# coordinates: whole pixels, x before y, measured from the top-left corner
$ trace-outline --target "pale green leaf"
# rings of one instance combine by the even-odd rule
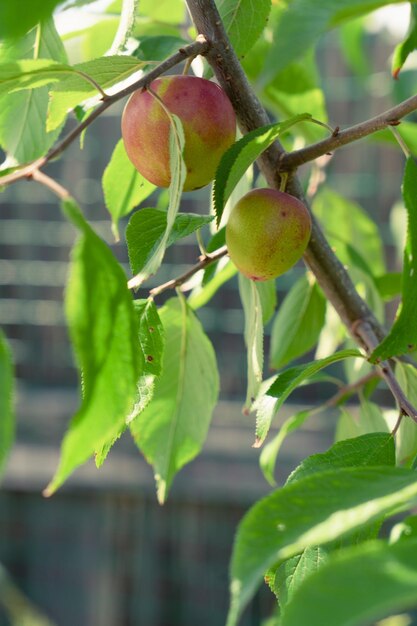
[[[325,321],[326,309],[326,301],[314,278],[309,274],[301,277],[289,291],[277,313],[272,327],[270,357],[271,367],[278,369],[312,349],[316,344]]]
[[[53,132],[47,132],[46,125],[46,118],[48,103],[48,88],[44,86],[33,90],[28,88],[23,91],[11,93],[0,98],[0,144],[10,159],[18,163],[25,163],[35,159],[47,152],[58,136],[60,127]],[[41,24],[22,39],[17,42],[2,46],[0,52],[1,60],[8,65],[24,64],[37,65],[44,65],[65,68],[66,56],[63,46],[52,20]],[[64,69],[58,73],[61,77]],[[0,70],[2,77],[4,72]],[[20,58],[24,60],[15,61]]]
[[[156,188],[153,184],[146,180],[136,169],[128,158],[124,147],[123,140],[119,140],[114,150],[110,160],[103,174],[102,183],[106,206],[112,217],[112,229],[116,239],[119,240],[118,221],[125,216],[149,196]]]
[[[107,56],[117,55],[122,53],[125,49],[127,41],[132,32],[135,25],[135,19],[138,6],[139,0],[122,0],[121,10],[118,28],[111,46],[107,52]]]
[[[280,450],[285,439],[290,433],[295,431],[302,426],[309,417],[311,413],[310,408],[299,412],[289,417],[285,421],[280,427],[279,431],[275,437],[262,448],[260,459],[260,467],[266,479],[270,485],[275,486],[276,482],[274,475],[277,457]]]
[[[183,23],[185,15],[185,8],[183,0],[160,0],[156,3],[155,0],[140,0],[139,7],[139,14],[150,18],[156,22],[179,24]]]
[[[393,613],[403,612],[417,604],[417,540],[414,538],[391,546],[384,541],[376,541],[347,548],[331,555],[319,570],[305,580],[296,591],[285,609],[282,619],[282,626],[299,626],[304,623],[313,626],[322,626],[327,623],[336,626],[361,626]]]
[[[13,400],[14,390],[14,370],[11,353],[7,344],[6,339],[0,328],[0,471],[2,470],[14,439],[15,427],[15,420]]]
[[[261,34],[266,26],[271,8],[271,0],[258,0],[254,2],[251,0],[217,0],[218,9],[227,33],[237,55],[240,57],[244,56],[254,44]]]
[[[273,41],[268,52],[265,62],[264,81],[268,82],[272,76],[283,69],[290,63],[300,58],[307,50],[318,42],[321,36],[327,29],[348,19],[362,15],[387,4],[392,4],[402,0],[338,0],[324,0],[319,3],[315,0],[292,0],[292,2],[279,7],[274,26]]]
[[[53,130],[62,124],[68,112],[85,101],[99,95],[97,89],[82,74],[89,76],[104,90],[124,80],[142,68],[144,64],[136,58],[129,56],[108,56],[77,64],[73,66],[71,74],[51,89],[47,125],[48,130]]]
[[[315,197],[312,206],[312,210],[321,223],[328,238],[342,262],[350,262],[354,259],[359,267],[360,257],[365,261],[366,266],[360,268],[374,275],[384,274],[385,270],[383,247],[377,225],[372,220],[366,212],[356,203],[346,199],[329,187],[323,186]],[[339,227],[343,223],[343,230]],[[356,258],[352,258],[356,251]]]
[[[216,270],[209,281],[194,289],[188,299],[188,303],[191,308],[195,310],[205,305],[217,292],[223,284],[235,276],[238,271],[232,262],[226,260],[224,266],[220,261],[217,265]]]
[[[261,303],[263,324],[266,325],[271,319],[275,311],[277,304],[277,291],[275,278],[271,280],[263,281],[259,281],[256,285],[260,300]]]
[[[179,208],[181,197],[186,176],[186,169],[183,158],[184,141],[185,141],[183,128],[180,120],[177,116],[172,114],[166,109],[164,109],[168,116],[171,124],[170,131],[170,166],[171,182],[169,188],[169,205],[166,214],[166,225],[161,237],[155,242],[151,253],[144,264],[129,282],[129,286],[135,288],[139,287],[149,276],[155,274],[160,267],[174,227]]]
[[[82,375],[83,396],[81,405],[73,419],[62,443],[60,463],[55,476],[46,491],[47,495],[52,494],[74,470],[121,432],[136,400],[137,384],[141,372],[138,339],[138,326],[131,294],[127,288],[125,274],[108,247],[94,232],[87,223],[73,200],[67,200],[62,204],[66,215],[80,231],[82,235],[73,250],[71,268],[66,293],[66,312],[72,344]]]
[[[417,165],[412,157],[407,159],[403,182],[403,197],[408,216],[407,237],[404,252],[402,283],[402,301],[399,313],[389,333],[372,354],[370,359],[373,363],[417,349],[417,326],[416,322],[417,316]]]
[[[263,375],[263,361],[264,357],[263,344],[263,324],[262,307],[256,283],[239,273],[238,277],[239,291],[245,318],[244,335],[247,352],[247,390],[244,411],[249,412],[250,408],[258,394]]]
[[[162,359],[164,344],[164,331],[153,299],[147,300],[134,300],[134,307],[138,322],[138,347],[140,367],[140,375],[137,384],[137,394],[134,406],[120,432],[96,452],[95,459],[96,466],[100,467],[106,458],[112,446],[126,429],[128,424],[148,405],[153,396],[155,379],[162,373]]]
[[[167,227],[167,215],[166,211],[150,208],[143,208],[136,212],[131,218],[126,229],[126,235],[130,264],[133,273],[136,274],[142,272],[151,259],[156,250],[160,244]],[[205,216],[189,213],[180,213],[176,215],[166,246],[170,245],[179,239],[188,236],[204,225],[213,220],[213,216]]]
[[[229,148],[223,156],[218,167],[214,184],[213,198],[217,222],[219,225],[225,205],[233,190],[248,168],[281,134],[287,131],[290,127],[299,122],[310,118],[310,114],[301,114],[285,121],[258,128],[248,133]]]
[[[360,352],[356,350],[342,350],[328,357],[305,364],[287,369],[275,377],[274,381],[265,392],[260,394],[256,400],[254,408],[257,410],[256,427],[257,446],[261,446],[268,433],[272,420],[288,397],[301,383],[329,365],[348,358],[362,356]]]
[[[412,419],[407,416],[403,416],[396,438],[397,444],[397,462],[410,467],[417,453],[417,425]],[[417,370],[413,365],[397,361],[395,371],[398,382],[408,400],[415,406],[417,406]]]
[[[417,9],[416,4],[410,3],[410,20],[408,32],[405,39],[395,47],[391,64],[393,78],[398,78],[399,74],[409,55],[417,49]]]
[[[278,561],[292,557],[307,547],[328,543],[346,537],[389,514],[412,507],[417,500],[417,474],[404,468],[376,467],[351,467],[319,472],[288,484],[260,501],[251,508],[239,526],[234,546],[231,567],[231,606],[226,626],[235,626],[241,612],[262,580],[265,571]],[[321,625],[335,622],[322,620],[316,623]],[[323,588],[328,596],[329,586]],[[299,626],[304,621],[293,622]]]
[[[159,314],[165,331],[165,345],[161,377],[156,380],[153,398],[149,405],[131,423],[132,434],[138,446],[154,470],[157,486],[158,500],[164,503],[174,477],[179,470],[199,453],[205,440],[213,409],[217,400],[219,384],[214,351],[197,318],[182,297],[169,300],[160,310]]]

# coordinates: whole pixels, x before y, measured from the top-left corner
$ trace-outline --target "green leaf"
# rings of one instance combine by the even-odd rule
[[[162,358],[164,346],[164,330],[153,300],[147,300],[135,300],[133,304],[139,325],[138,342],[140,369],[140,375],[137,384],[137,394],[134,406],[130,414],[128,415],[121,431],[111,438],[95,455],[96,466],[100,467],[104,462],[111,448],[133,419],[143,411],[153,397],[155,380],[162,372]]]
[[[417,8],[414,4],[410,2],[410,21],[407,35],[405,39],[395,47],[392,60],[391,69],[393,77],[398,78],[399,74],[409,55],[417,49]]]
[[[19,0],[19,2],[15,2],[7,0],[0,1],[0,38],[4,39],[20,37],[26,33],[38,23],[45,20],[51,16],[53,11],[64,0]]]
[[[331,470],[338,468],[369,466],[395,466],[395,446],[394,439],[389,432],[374,432],[351,439],[335,443],[327,452],[310,456],[303,460],[300,464],[290,475],[287,480],[286,484],[303,479],[316,473]]]
[[[132,433],[138,446],[154,469],[159,503],[164,503],[174,477],[179,470],[199,453],[206,437],[213,409],[217,400],[219,383],[214,351],[197,318],[182,297],[169,300],[160,310],[160,316],[165,332],[166,341],[163,359],[162,373],[156,382],[152,401],[131,424]]]
[[[117,55],[121,54],[125,50],[127,41],[133,30],[135,25],[136,12],[138,7],[139,0],[123,0],[122,2],[119,23],[114,39],[110,48],[107,52],[107,56]]]
[[[306,549],[300,554],[287,560],[278,567],[274,576],[273,587],[273,591],[278,598],[281,609],[289,602],[304,580],[316,572],[321,568],[326,561],[328,555],[326,549],[320,546],[313,546]]]
[[[188,299],[188,303],[191,308],[195,310],[205,305],[215,294],[223,284],[235,276],[237,272],[237,269],[232,262],[225,259],[225,264],[217,263],[216,271],[211,279],[207,283],[203,283],[200,287],[197,287],[193,290]]]
[[[283,443],[285,439],[290,433],[295,431],[303,425],[310,415],[312,411],[308,409],[299,412],[291,416],[284,421],[275,437],[263,447],[260,457],[260,466],[265,478],[271,486],[276,486],[276,481],[274,476],[277,457]]]
[[[104,172],[102,182],[103,189],[106,206],[112,217],[112,229],[117,242],[119,239],[118,221],[125,216],[149,196],[156,188],[153,184],[148,181],[137,171],[128,158],[124,146],[122,138],[117,144],[114,150],[111,158]]]
[[[326,309],[326,301],[321,290],[312,276],[308,274],[301,277],[288,292],[276,316],[272,327],[270,357],[271,367],[278,369],[312,349],[316,344],[325,321]]]
[[[361,353],[356,350],[343,350],[325,358],[285,370],[276,377],[266,392],[259,395],[255,403],[255,408],[257,409],[256,432],[256,447],[261,446],[267,436],[272,420],[277,413],[284,402],[288,397],[301,383],[329,365],[347,358],[354,357],[362,357]]]
[[[47,59],[34,58],[32,59],[18,60],[14,62],[2,63],[0,66],[0,96],[22,90],[39,88],[53,82],[58,81],[72,71],[70,66]]]
[[[74,417],[62,443],[60,464],[54,477],[46,491],[46,495],[51,495],[77,467],[119,434],[124,428],[127,417],[132,410],[137,395],[137,383],[141,373],[138,345],[138,326],[131,295],[127,288],[125,274],[108,247],[94,232],[87,223],[73,200],[65,200],[62,207],[69,219],[83,234],[73,249],[71,268],[66,294],[66,313],[73,347],[82,375],[83,396],[81,406]]]
[[[259,391],[263,375],[263,361],[264,357],[263,344],[263,324],[262,307],[256,283],[239,273],[238,277],[240,298],[242,302],[245,320],[244,335],[247,352],[247,390],[244,411],[248,413]]]
[[[264,325],[267,325],[271,319],[275,311],[277,304],[277,291],[275,278],[271,280],[263,281],[259,281],[256,285],[260,300],[261,304],[262,312],[262,320]]]
[[[107,56],[74,65],[72,69],[72,74],[51,89],[47,125],[49,131],[53,130],[61,125],[65,119],[68,112],[85,101],[98,95],[97,89],[83,75],[90,76],[103,90],[111,87],[129,77],[143,68],[144,63],[131,56]]]
[[[217,169],[214,185],[213,197],[217,223],[219,226],[225,205],[233,190],[248,168],[281,134],[287,131],[290,127],[299,122],[311,118],[310,114],[300,114],[286,121],[258,128],[248,133],[238,141],[233,144],[224,154]]]
[[[376,362],[417,349],[417,326],[416,322],[417,316],[417,245],[417,165],[411,156],[407,161],[404,176],[402,189],[405,207],[408,215],[407,237],[404,252],[402,283],[402,302],[400,311],[388,335],[374,351],[370,358],[371,362]]]
[[[259,0],[255,3],[250,0],[217,0],[217,4],[219,12],[231,42],[238,57],[243,57],[250,50],[261,34],[266,26],[271,9],[271,0]]]
[[[152,208],[143,208],[136,212],[131,218],[126,229],[126,235],[130,264],[133,274],[143,272],[152,259],[161,242],[167,227],[167,215],[166,211]],[[213,220],[213,216],[205,216],[189,213],[178,213],[176,217],[166,245],[167,247],[179,239],[188,236],[204,225]]]
[[[139,415],[149,403],[153,397],[155,381],[162,373],[162,363],[165,340],[164,329],[157,310],[153,300],[138,300],[134,301],[134,305],[139,321],[139,339],[140,357],[143,364],[143,369],[138,381],[137,390],[137,400],[133,410],[129,418],[129,422]]]
[[[140,36],[138,46],[134,52],[134,56],[143,61],[162,61],[179,50],[180,48],[189,43],[190,42],[177,36],[163,35],[159,35],[157,36]]]
[[[0,144],[13,163],[25,163],[33,160],[46,153],[58,136],[60,127],[53,132],[47,132],[46,125],[46,118],[48,103],[48,87],[41,87],[34,90],[28,89],[3,95],[0,99]],[[41,24],[22,39],[12,44],[2,46],[0,52],[2,63],[0,73],[7,83],[6,76],[3,72],[4,67],[28,65],[44,66],[65,67],[66,55],[61,41],[52,20]],[[17,61],[22,56],[24,60]],[[59,76],[63,75],[61,70]],[[10,91],[9,86],[6,91]]]
[[[391,272],[374,278],[376,286],[382,299],[385,300],[391,300],[401,294],[402,277],[401,273],[395,272]]]
[[[140,0],[139,7],[139,14],[149,17],[156,22],[180,24],[184,21],[184,15],[185,9],[183,0],[160,0],[156,3],[155,0]]]
[[[417,603],[417,540],[413,539],[390,546],[384,541],[374,541],[358,546],[350,547],[331,555],[319,570],[307,579],[296,591],[285,609],[282,619],[282,626],[299,626],[307,623],[311,626],[322,626],[327,623],[336,626],[361,626],[372,622],[389,614],[405,611]]]
[[[345,60],[352,72],[361,79],[367,79],[372,72],[372,67],[367,50],[365,45],[367,32],[367,20],[361,16],[360,18],[350,21],[342,25],[340,29],[340,46]]]
[[[402,0],[338,0],[324,0],[318,5],[316,0],[291,0],[293,1],[279,8],[274,25],[273,40],[265,61],[265,68],[263,76],[265,82],[292,62],[304,55],[307,50],[318,42],[321,36],[328,28],[340,23],[347,19],[362,15],[387,4],[393,4]]]
[[[153,241],[153,248],[145,263],[128,283],[131,288],[137,288],[151,275],[156,273],[162,263],[166,248],[168,246],[179,208],[181,197],[186,176],[186,169],[182,155],[184,146],[184,133],[180,119],[175,115],[171,114],[164,106],[164,109],[170,120],[171,125],[170,132],[170,163],[171,183],[169,187],[169,205],[166,214],[166,223],[165,228],[162,234],[158,239]]]
[[[14,439],[15,425],[15,419],[13,402],[14,388],[14,370],[11,353],[7,344],[6,339],[0,328],[0,472],[3,468]]]
[[[386,515],[410,508],[417,500],[417,476],[415,472],[401,468],[379,467],[346,467],[313,474],[285,486],[255,504],[246,515],[239,526],[234,546],[231,567],[231,606],[226,626],[235,626],[239,615],[254,593],[268,567],[283,559],[292,557],[307,547],[331,542],[348,536]],[[333,620],[323,620],[316,623],[333,625]],[[306,621],[297,621],[297,626]],[[329,586],[323,588],[328,593]]]
[[[312,206],[312,210],[322,224],[324,231],[336,253],[342,262],[351,264],[353,255],[356,251],[355,264],[359,266],[359,257],[363,258],[366,264],[362,269],[372,274],[379,275],[385,272],[383,247],[377,225],[371,219],[361,206],[345,198],[329,187],[325,186],[321,188],[315,197]],[[339,228],[343,223],[343,229]]]
[[[409,467],[411,466],[414,459],[417,454],[417,425],[409,416],[404,416],[402,420],[396,436],[397,446],[397,462]],[[405,363],[397,362],[395,371],[398,382],[408,400],[415,406],[417,406],[417,370],[413,365]]]

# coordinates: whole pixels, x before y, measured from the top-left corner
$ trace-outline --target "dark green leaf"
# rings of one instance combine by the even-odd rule
[[[382,299],[385,300],[391,300],[401,294],[402,277],[401,273],[392,272],[374,278],[376,286]]]
[[[133,55],[143,61],[162,61],[179,50],[183,46],[188,44],[189,42],[179,37],[166,35],[160,36],[140,36],[139,44]]]
[[[417,454],[417,424],[411,418],[404,416],[402,420],[396,436],[397,444],[397,462],[410,467],[414,458]],[[413,406],[417,407],[417,370],[413,365],[405,363],[398,362],[395,369],[396,377],[406,396]]]
[[[288,293],[283,302],[274,321],[272,329],[270,357],[271,367],[278,369],[312,349],[316,344],[325,321],[326,309],[326,301],[314,278],[310,275],[303,275],[295,284]]]
[[[14,369],[11,354],[4,335],[0,328],[0,471],[2,470],[14,439],[15,425],[15,421],[13,401],[14,387]]]
[[[407,238],[404,253],[402,281],[402,302],[400,311],[388,335],[374,351],[371,356],[371,362],[379,361],[417,349],[417,326],[416,322],[417,316],[417,165],[412,157],[407,160],[403,182],[403,197],[408,216]]]
[[[150,208],[143,208],[138,211],[131,217],[126,230],[126,235],[131,269],[134,274],[141,272],[146,265],[161,241],[166,229],[167,221],[167,215],[166,211]],[[167,243],[167,247],[181,238],[185,237],[194,232],[202,226],[212,221],[213,216],[203,216],[190,213],[179,213],[176,217]]]
[[[248,133],[238,141],[236,142],[226,151],[221,160],[216,173],[213,196],[217,222],[219,225],[223,213],[224,207],[233,190],[248,168],[281,134],[287,131],[290,127],[299,122],[311,118],[310,114],[300,114],[286,121],[258,128]]]
[[[234,626],[242,610],[254,593],[268,568],[279,561],[294,556],[305,548],[331,542],[348,536],[386,515],[409,508],[417,501],[417,476],[415,472],[401,468],[379,467],[349,467],[340,469],[319,472],[288,484],[255,504],[246,515],[239,526],[234,546],[231,567],[231,588],[232,600],[227,626]],[[334,624],[333,620],[322,619],[316,624]],[[323,590],[328,597],[330,586],[324,586]],[[300,626],[305,620],[293,622]],[[412,587],[416,590],[416,581]]]
[[[282,626],[299,626],[304,623],[313,626],[322,626],[327,623],[336,626],[359,626],[370,623],[389,614],[405,611],[417,603],[417,539],[390,545],[382,541],[375,541],[362,545],[347,548],[330,556],[320,569],[305,580],[296,591],[285,609],[282,619]]]
[[[305,579],[316,572],[327,561],[327,549],[320,546],[313,546],[306,549],[300,554],[287,560],[278,567],[274,575],[273,590],[279,601],[281,609],[291,600],[293,596]]]
[[[125,274],[108,247],[94,232],[87,223],[73,200],[65,200],[63,208],[70,221],[79,229],[82,235],[73,250],[71,269],[66,294],[66,311],[72,343],[82,375],[83,398],[81,406],[71,423],[62,445],[60,464],[54,477],[46,491],[47,495],[52,494],[77,467],[115,438],[124,429],[127,418],[133,408],[136,399],[138,379],[141,373],[138,343],[138,327],[131,294],[127,288]]]
[[[113,152],[111,159],[104,172],[102,182],[103,189],[106,205],[112,217],[112,229],[116,239],[119,240],[118,221],[149,196],[156,188],[153,184],[146,180],[136,169],[128,158],[124,147],[123,140],[119,140]]]
[[[377,432],[360,436],[354,439],[350,439],[336,443],[325,453],[317,454],[307,457],[291,474],[288,479],[286,485],[316,473],[345,467],[378,466],[395,466],[395,448],[394,439],[390,433],[382,432]]]
[[[165,501],[173,479],[178,471],[199,453],[206,437],[213,409],[217,400],[219,383],[214,351],[199,322],[183,297],[170,299],[160,310],[160,316],[165,332],[166,339],[161,376],[156,380],[153,398],[149,405],[131,423],[132,434],[138,446],[154,469],[158,498],[161,503]]]

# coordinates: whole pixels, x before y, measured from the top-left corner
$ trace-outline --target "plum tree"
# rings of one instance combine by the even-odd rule
[[[248,277],[257,281],[272,279],[282,274],[292,267],[302,256],[307,246],[311,232],[311,220],[309,212],[302,202],[287,193],[272,189],[265,188],[252,190],[240,199],[234,207],[230,215],[226,228],[226,241],[230,257],[239,270]]]
[[[150,90],[138,91],[133,94],[127,103],[122,117],[122,134],[127,154],[135,167],[146,179],[160,187],[168,187],[170,183],[169,139],[170,127],[170,120],[164,108],[152,92],[158,96],[169,111],[179,117],[182,122],[185,136],[184,159],[187,170],[184,190],[188,191],[203,187],[213,180],[220,158],[235,140],[236,130],[235,114],[229,99],[221,88],[214,82],[193,76],[177,75],[159,78],[151,83]]]

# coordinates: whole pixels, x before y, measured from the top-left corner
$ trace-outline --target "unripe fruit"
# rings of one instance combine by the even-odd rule
[[[230,258],[242,274],[254,280],[261,281],[274,278],[284,273],[294,265],[302,256],[307,246],[311,232],[311,216],[303,203],[289,194],[272,189],[254,189],[241,198],[232,210],[226,228],[226,242]]]
[[[234,111],[229,100],[223,90],[216,83],[197,77],[184,75],[160,77],[150,84],[151,90],[156,93],[170,112],[178,116],[182,122],[185,136],[184,159],[187,170],[184,190],[193,190],[204,186],[213,180],[219,162],[223,154],[235,140],[236,130],[236,120]],[[160,187],[168,187],[170,183],[169,137],[170,131],[170,120],[162,105],[152,94],[145,90],[135,92],[127,102],[122,118],[122,135],[127,154],[134,166],[147,180]]]

